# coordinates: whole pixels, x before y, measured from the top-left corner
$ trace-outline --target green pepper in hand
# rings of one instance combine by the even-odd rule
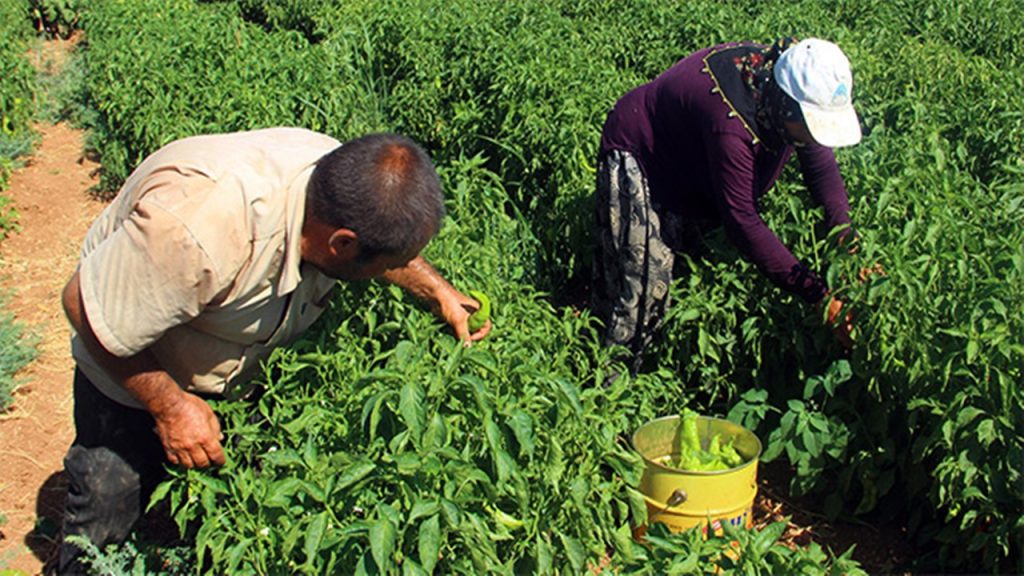
[[[491,309],[490,299],[482,292],[475,290],[468,290],[469,295],[479,302],[480,306],[477,310],[472,313],[468,319],[468,327],[471,332],[475,332],[481,328],[489,321]]]

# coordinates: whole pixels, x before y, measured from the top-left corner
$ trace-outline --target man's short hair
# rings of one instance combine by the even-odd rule
[[[432,161],[425,151],[411,139],[397,134],[379,133],[361,137],[345,143],[320,159],[310,178],[307,191],[306,214],[334,228],[345,228],[357,233],[360,249],[359,257],[364,260],[383,254],[391,255],[406,254],[425,243],[438,232],[445,212],[441,185]]]

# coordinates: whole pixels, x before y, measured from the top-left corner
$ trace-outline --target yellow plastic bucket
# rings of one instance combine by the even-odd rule
[[[633,446],[645,460],[645,470],[638,489],[644,496],[648,511],[648,522],[661,522],[673,532],[680,532],[702,524],[706,533],[709,521],[714,532],[721,533],[722,524],[749,528],[752,524],[752,507],[757,491],[756,477],[758,461],[762,448],[760,441],[752,432],[727,420],[700,416],[697,421],[698,433],[703,448],[707,449],[710,439],[717,433],[723,443],[731,440],[735,449],[744,459],[744,463],[732,469],[717,471],[691,471],[675,469],[665,465],[666,457],[678,458],[677,437],[681,420],[679,416],[668,416],[646,423],[635,432],[632,439]],[[645,532],[645,526],[640,526],[635,534],[641,538]]]

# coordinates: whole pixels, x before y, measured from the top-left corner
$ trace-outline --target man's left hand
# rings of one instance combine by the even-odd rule
[[[448,282],[421,256],[417,256],[404,266],[386,271],[383,276],[386,280],[399,286],[430,305],[431,309],[451,326],[459,340],[468,345],[487,336],[492,326],[490,321],[474,332],[469,331],[468,318],[480,305],[475,300],[459,292]]]
[[[454,330],[457,338],[468,346],[473,342],[481,340],[487,336],[492,327],[492,323],[489,319],[483,326],[474,332],[470,332],[468,324],[469,316],[481,306],[477,301],[453,289],[451,292],[438,299],[439,308],[438,313]]]

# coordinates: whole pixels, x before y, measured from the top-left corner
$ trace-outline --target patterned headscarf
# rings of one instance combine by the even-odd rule
[[[780,55],[788,48],[798,42],[796,38],[784,37],[758,51],[751,52],[735,59],[734,63],[739,71],[741,79],[748,88],[756,103],[756,111],[757,131],[766,146],[772,149],[777,149],[788,143],[792,143],[785,126],[785,121],[803,121],[803,117],[797,102],[786,94],[773,79],[773,68]]]

